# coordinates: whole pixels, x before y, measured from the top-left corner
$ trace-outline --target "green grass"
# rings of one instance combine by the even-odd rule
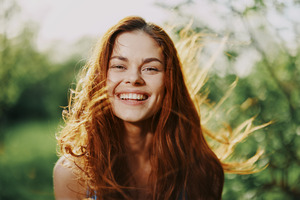
[[[4,139],[0,144],[0,199],[28,199],[33,200],[50,199],[54,199],[52,181],[52,170],[57,159],[56,152],[56,145],[55,134],[57,129],[58,123],[57,121],[28,121],[26,122],[22,122],[10,125],[5,131],[2,136]]]

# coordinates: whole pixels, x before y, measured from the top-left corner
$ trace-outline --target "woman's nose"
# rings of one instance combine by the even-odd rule
[[[125,83],[131,84],[134,85],[143,85],[145,82],[141,75],[140,71],[137,69],[132,69],[127,71],[129,72],[126,74]]]

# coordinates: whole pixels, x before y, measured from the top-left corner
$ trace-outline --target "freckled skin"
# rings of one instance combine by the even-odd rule
[[[111,58],[107,75],[107,82],[109,98],[114,114],[125,122],[139,122],[147,119],[154,115],[161,107],[165,89],[164,82],[165,70],[163,62],[163,57],[161,49],[158,45],[155,40],[145,33],[141,31],[135,31],[131,32],[126,32],[119,35],[116,40]],[[142,101],[124,99],[120,99],[120,95],[125,93],[133,93],[146,95],[148,98]]]

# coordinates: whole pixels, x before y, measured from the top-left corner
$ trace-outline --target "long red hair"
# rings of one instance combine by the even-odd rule
[[[152,168],[150,178],[152,199],[177,199],[181,196],[190,199],[221,199],[224,177],[222,165],[217,157],[207,144],[202,132],[199,114],[190,95],[186,86],[181,67],[182,67],[173,42],[164,30],[156,25],[145,22],[141,17],[127,17],[111,28],[97,45],[93,55],[82,71],[77,87],[72,96],[69,107],[65,112],[66,124],[59,137],[62,154],[72,155],[77,166],[77,172],[82,183],[101,199],[131,199],[130,191],[135,189],[129,185],[131,175],[126,164],[126,152],[123,144],[122,133],[123,128],[120,120],[114,116],[107,97],[105,85],[109,61],[112,53],[116,37],[122,33],[138,30],[143,31],[155,40],[161,48],[165,61],[165,94],[161,109],[152,119],[152,127],[154,134],[153,144],[149,155]]]

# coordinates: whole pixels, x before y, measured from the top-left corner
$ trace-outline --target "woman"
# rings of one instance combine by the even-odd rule
[[[114,26],[106,33],[91,59],[87,64],[78,83],[68,110],[66,125],[59,137],[62,155],[54,169],[54,187],[56,199],[81,199],[89,197],[95,199],[221,199],[224,177],[223,168],[218,158],[209,147],[203,136],[199,115],[187,89],[183,76],[180,62],[174,44],[165,31],[156,25],[149,23],[138,17],[127,17]]]

